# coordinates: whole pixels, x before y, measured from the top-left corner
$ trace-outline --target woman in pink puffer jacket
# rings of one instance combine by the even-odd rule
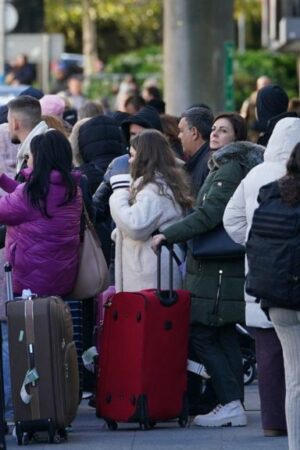
[[[78,186],[80,174],[72,171],[72,151],[68,141],[59,131],[51,130],[44,134],[34,137],[31,142],[31,154],[28,161],[28,168],[23,171],[26,179],[25,183],[20,184],[3,174],[0,175],[0,187],[8,193],[0,199],[0,223],[7,224],[7,230],[5,246],[6,258],[12,266],[13,272],[13,288],[14,294],[21,294],[23,289],[29,288],[33,292],[39,295],[66,295],[72,290],[76,275],[79,257],[79,243],[80,219],[82,208],[82,197],[81,190]]]

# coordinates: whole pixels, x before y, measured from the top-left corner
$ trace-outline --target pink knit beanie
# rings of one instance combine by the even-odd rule
[[[63,99],[59,96],[54,94],[52,95],[44,95],[40,100],[41,107],[42,111],[42,115],[53,115],[62,118],[65,107],[65,103]]]

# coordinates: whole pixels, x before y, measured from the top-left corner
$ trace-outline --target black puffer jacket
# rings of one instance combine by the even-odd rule
[[[80,166],[81,171],[87,176],[90,186],[92,195],[103,180],[103,176],[110,162],[115,158],[123,154],[124,150],[123,149],[121,133],[117,122],[112,118],[102,115],[88,120],[80,126],[78,134],[78,152],[82,162]]]

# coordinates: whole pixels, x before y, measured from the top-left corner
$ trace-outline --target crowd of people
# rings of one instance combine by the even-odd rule
[[[70,297],[79,259],[80,225],[84,203],[99,235],[110,272],[110,284],[115,286],[117,292],[156,288],[156,252],[164,241],[174,245],[174,288],[183,287],[191,292],[189,359],[204,365],[209,376],[205,401],[201,382],[189,375],[188,394],[190,414],[194,416],[193,424],[200,427],[247,426],[247,416],[243,405],[244,397],[242,356],[235,324],[245,323],[255,338],[262,426],[265,437],[274,437],[288,434],[290,450],[300,449],[299,369],[291,355],[291,338],[294,352],[299,350],[298,338],[300,323],[300,302],[292,311],[285,307],[261,309],[259,300],[245,292],[245,280],[248,271],[247,258],[242,250],[238,255],[196,256],[192,245],[195,238],[204,238],[213,230],[224,227],[234,241],[245,246],[248,238],[261,187],[285,176],[292,157],[294,170],[288,171],[289,179],[297,180],[293,186],[299,190],[300,156],[293,153],[300,141],[300,119],[283,88],[264,76],[259,78],[256,91],[244,104],[240,112],[214,114],[209,106],[201,103],[186,108],[179,118],[165,113],[166,106],[157,86],[146,86],[140,95],[133,77],[124,80],[120,93],[118,109],[105,113],[102,103],[85,100],[78,78],[70,79],[68,96],[54,94],[46,95],[34,88],[28,89],[0,109],[0,188],[0,222],[4,227],[5,240],[0,251],[0,262],[9,261],[13,270],[13,290],[16,297],[29,288],[38,295],[59,295],[71,304],[77,303]],[[7,334],[4,305],[5,293],[1,297],[6,414],[8,421],[13,415],[10,393]],[[94,299],[82,302],[83,340],[80,345],[86,348],[93,343]],[[168,288],[167,251],[162,249],[163,287]],[[94,390],[93,377],[87,382],[82,374],[82,389]],[[294,329],[293,334],[287,332],[288,327]]]

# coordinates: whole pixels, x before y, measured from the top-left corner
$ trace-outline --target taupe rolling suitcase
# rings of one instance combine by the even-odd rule
[[[47,431],[49,443],[57,442],[62,438],[67,439],[66,427],[70,425],[76,414],[79,401],[79,381],[76,348],[73,339],[73,326],[69,306],[58,297],[53,296],[42,298],[32,298],[8,301],[7,309],[12,389],[17,441],[19,445],[26,443],[40,431]],[[9,300],[12,299],[11,280],[11,267],[5,266]]]

